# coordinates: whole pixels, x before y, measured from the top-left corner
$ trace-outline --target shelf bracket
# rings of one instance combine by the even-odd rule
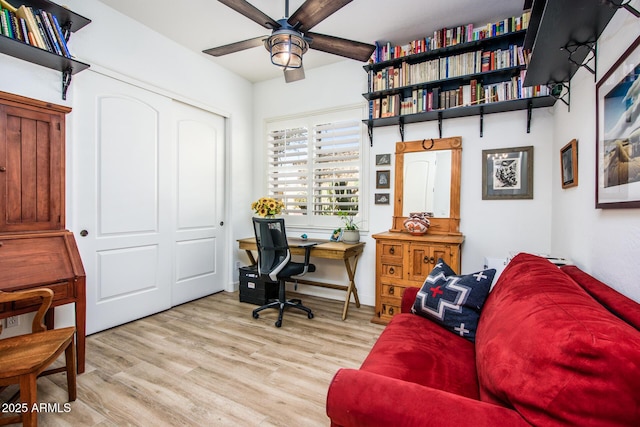
[[[368,130],[368,135],[370,143],[370,147],[373,147],[373,126],[371,121],[370,120],[367,126]]]
[[[562,49],[568,52],[568,61],[575,65],[579,68],[582,67],[594,75],[594,82],[596,78],[597,60],[597,55],[596,48],[597,50],[597,45],[595,41],[588,41],[586,42],[568,42]],[[573,55],[581,48],[587,48],[592,56],[587,55],[582,63],[578,62],[573,59]],[[594,62],[594,68],[592,68],[587,64],[592,58]]]
[[[480,108],[480,137],[483,137],[483,126],[484,112],[484,108],[482,105]]]
[[[610,5],[608,6],[614,7],[618,9],[623,8],[630,12],[632,14],[637,18],[640,18],[640,12],[636,9],[634,7],[630,6],[631,0],[616,2],[612,0],[604,0]]]
[[[439,134],[439,138],[442,138],[442,113],[440,110],[438,113],[438,124]]]
[[[66,97],[67,91],[71,82],[72,76],[72,71],[69,67],[62,72],[62,99],[66,101]]]
[[[530,99],[527,104],[527,134],[531,133],[530,132],[531,127],[532,109],[532,102]]]
[[[399,118],[399,122],[398,124],[402,143],[403,142],[405,141],[405,137],[404,126],[405,125],[404,121],[402,117]]]
[[[62,33],[65,40],[66,41],[68,42],[70,37],[71,32],[72,22],[70,19],[61,26]]]
[[[570,81],[566,83],[562,82],[558,83],[558,82],[548,84],[550,96],[554,97],[557,100],[561,101],[566,104],[570,113]]]

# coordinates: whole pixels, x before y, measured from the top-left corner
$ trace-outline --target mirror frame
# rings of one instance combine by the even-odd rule
[[[391,232],[407,232],[403,224],[407,217],[403,217],[403,207],[404,155],[408,153],[441,150],[451,150],[452,154],[451,159],[450,211],[450,216],[446,218],[430,218],[430,226],[428,234],[460,235],[459,227],[460,221],[460,194],[462,137],[450,137],[449,138],[429,139],[396,143],[395,160],[394,209],[394,213]]]

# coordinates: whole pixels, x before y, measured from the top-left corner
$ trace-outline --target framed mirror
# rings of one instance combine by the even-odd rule
[[[431,225],[429,229],[429,234],[452,234],[459,235],[460,205],[461,137],[449,137],[451,138],[429,139],[396,143],[395,160],[394,214],[391,231],[399,232],[404,231],[404,222],[411,212],[430,212],[434,214],[430,221]]]

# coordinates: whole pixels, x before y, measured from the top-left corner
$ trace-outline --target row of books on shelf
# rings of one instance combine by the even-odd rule
[[[385,43],[376,42],[376,49],[373,54],[370,62],[377,63],[442,48],[473,41],[481,40],[513,32],[524,30],[528,28],[531,11],[526,11],[521,15],[512,17],[496,22],[477,27],[472,24],[469,24],[452,28],[443,28],[434,32],[433,36],[414,40],[409,43],[402,45],[393,45],[389,42]]]
[[[58,55],[71,58],[64,33],[55,15],[43,10],[35,9],[31,7],[23,5],[17,8],[12,5],[5,0],[0,0],[0,18],[2,35],[45,50]]]
[[[443,91],[439,88],[413,90],[411,97],[403,97],[399,94],[391,95],[369,101],[369,118],[374,119],[421,113],[438,110],[469,106],[549,95],[551,90],[545,85],[541,85],[530,87],[523,87],[525,71],[519,76],[515,76],[510,80],[498,83],[485,85],[475,79],[466,85],[461,85],[457,88]]]
[[[368,70],[368,91],[373,92],[392,89],[407,86],[492,71],[512,67],[528,65],[530,53],[524,50],[522,46],[512,45],[507,49],[499,49],[491,51],[478,51],[438,58],[414,64],[403,62],[395,66],[390,66],[380,70]]]

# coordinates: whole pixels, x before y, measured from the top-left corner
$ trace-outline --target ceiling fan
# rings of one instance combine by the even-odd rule
[[[364,62],[368,61],[375,48],[373,45],[322,34],[314,33],[308,31],[329,16],[353,0],[307,0],[289,17],[289,1],[285,0],[285,17],[277,21],[271,18],[245,0],[217,0],[266,28],[272,30],[271,34],[204,50],[203,52],[217,57],[262,45],[270,52],[272,64],[283,68],[286,82],[304,79],[304,73],[302,63],[302,56],[309,48]]]

